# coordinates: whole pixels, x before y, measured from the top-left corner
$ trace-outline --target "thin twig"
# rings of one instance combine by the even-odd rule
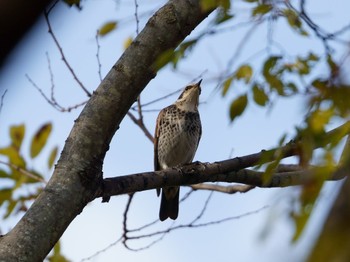
[[[97,30],[95,38],[97,47],[97,51],[96,55],[98,66],[98,73],[100,81],[102,81],[102,77],[101,68],[102,66],[100,60],[100,51],[99,36],[98,32]]]
[[[122,242],[125,247],[128,248],[127,242],[128,238],[127,233],[128,235],[127,221],[127,217],[134,194],[129,194],[128,199],[128,201],[125,208],[123,216],[123,232],[122,236],[123,240]]]
[[[37,84],[26,74],[25,76],[29,82],[33,85],[35,89],[37,89],[41,96],[55,109],[60,112],[71,112],[71,111],[80,107],[86,104],[88,100],[82,102],[78,104],[68,107],[64,107],[59,104],[58,103],[55,99],[53,100],[52,100],[43,92],[41,88],[39,88]]]
[[[46,10],[47,14],[51,14],[49,13],[54,9],[56,5],[59,1],[60,0],[56,0],[47,10],[47,12]]]
[[[134,0],[135,8],[135,14],[134,12],[136,23],[136,33],[138,36],[139,32],[139,24],[138,9],[138,4],[137,0]]]
[[[48,63],[48,67],[50,75],[51,87],[51,101],[56,104],[58,104],[55,98],[54,93],[55,86],[54,81],[54,77],[51,66],[51,63],[48,52],[46,52],[47,59]]]
[[[0,163],[5,165],[19,172],[24,175],[37,181],[42,183],[47,184],[47,181],[44,179],[35,174],[28,171],[14,164],[5,162],[0,160]]]
[[[244,217],[256,214],[268,208],[269,208],[269,206],[265,206],[256,210],[245,213],[240,215],[227,217],[222,219],[212,221],[199,224],[191,223],[183,224],[168,228],[168,229],[163,230],[147,234],[137,236],[129,237],[130,241],[132,238],[133,240],[140,239],[148,238],[162,234],[171,232],[172,231],[185,228],[195,228],[204,227],[212,225],[218,224],[229,221],[234,220],[240,219]]]
[[[127,114],[135,124],[139,126],[140,128],[144,133],[149,140],[153,143],[154,139],[150,132],[148,130],[145,126],[143,122],[143,121],[138,120],[132,113],[128,112]]]
[[[80,262],[87,261],[88,261],[97,256],[100,255],[100,254],[105,252],[112,247],[116,245],[122,240],[122,235],[119,239],[102,249],[96,252],[92,255],[88,257],[81,259]]]
[[[70,65],[65,56],[62,48],[52,29],[51,22],[50,24],[49,17],[49,12],[45,11],[44,14],[45,20],[48,26],[48,31],[51,36],[53,39],[61,55],[62,60],[70,72],[74,79],[86,94],[89,97],[91,97],[91,94],[85,87],[79,79],[73,69]]]
[[[2,95],[1,97],[0,104],[0,114],[2,110],[2,109],[5,96],[8,90],[6,89]]]
[[[194,218],[190,224],[191,225],[195,223],[200,220],[203,216],[205,212],[207,209],[209,203],[213,195],[214,191],[211,191],[208,196],[204,204],[200,213]]]
[[[182,88],[180,88],[173,92],[161,97],[154,100],[152,100],[149,102],[145,103],[141,105],[143,107],[148,106],[155,103],[165,99],[179,93],[184,89]],[[137,106],[134,106],[130,109],[134,110],[137,110]],[[144,109],[143,111],[145,111]]]

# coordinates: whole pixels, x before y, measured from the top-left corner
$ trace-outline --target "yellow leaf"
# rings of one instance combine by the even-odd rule
[[[248,102],[247,95],[243,95],[239,97],[232,102],[230,108],[230,118],[232,122],[236,117],[237,117],[241,115],[244,111],[246,107]]]
[[[244,79],[245,81],[245,83],[249,83],[250,80],[252,76],[253,72],[253,70],[251,66],[249,65],[242,65],[236,72],[235,74],[237,79]]]
[[[20,154],[18,150],[18,149],[13,146],[7,146],[9,147],[1,148],[0,149],[0,154],[8,157],[10,164],[12,164],[18,167],[25,168],[26,164],[24,159],[23,158]]]
[[[131,44],[133,40],[133,38],[132,37],[128,37],[127,40],[126,38],[123,44],[124,50],[126,50]]]
[[[334,117],[334,112],[333,108],[329,108],[331,109],[323,110],[317,110],[312,113],[309,118],[309,122],[308,120],[311,130],[315,133],[319,133],[324,131],[324,129],[325,125],[329,122],[332,117],[333,115]]]
[[[100,36],[104,36],[106,35],[117,28],[117,21],[111,21],[113,22],[108,22],[103,25],[98,31],[98,33]]]
[[[272,8],[272,6],[268,4],[262,4],[260,5],[259,5],[252,10],[252,16],[254,16],[261,15],[261,16],[269,12]]]
[[[10,129],[10,135],[12,143],[12,145],[18,149],[19,149],[22,143],[24,136],[25,132],[25,128],[24,124],[20,124],[22,125],[15,126],[11,126]]]
[[[233,80],[233,77],[228,77],[230,78],[227,78],[223,84],[222,93],[223,96],[225,96],[231,85]]]
[[[253,98],[256,103],[261,106],[265,106],[269,99],[267,95],[263,89],[261,88],[256,84],[253,87]]]
[[[54,163],[57,156],[58,151],[58,147],[57,146],[53,148],[50,154],[48,161],[48,168],[51,169]]]
[[[30,150],[30,154],[31,158],[35,158],[41,151],[45,145],[50,134],[52,129],[52,125],[51,123],[47,123],[42,126],[33,137]]]

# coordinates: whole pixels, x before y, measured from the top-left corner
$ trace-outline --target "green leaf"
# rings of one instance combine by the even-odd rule
[[[53,148],[50,154],[48,161],[48,168],[51,169],[54,163],[57,156],[58,150],[58,146],[57,146]]]
[[[0,191],[0,207],[5,201],[9,201],[12,198],[13,188],[2,188]]]
[[[269,99],[267,95],[263,89],[261,88],[259,88],[258,84],[255,84],[253,87],[253,98],[256,103],[257,104],[261,106],[265,106]]]
[[[160,54],[156,60],[153,65],[154,69],[157,71],[164,67],[166,65],[175,58],[174,51],[173,49],[169,49]]]
[[[227,10],[229,9],[231,5],[231,1],[229,0],[200,0],[200,5],[202,10],[205,11],[210,11],[215,9],[220,6],[221,7],[225,10]]]
[[[265,78],[267,82],[270,86],[270,89],[273,90],[277,91],[277,92],[280,96],[284,96],[285,94],[284,89],[284,85],[280,78],[274,75],[266,75]]]
[[[331,55],[328,55],[327,58],[327,62],[330,69],[332,75],[334,76],[338,75],[339,71],[339,67],[338,66],[334,61]]]
[[[309,60],[315,62],[319,61],[319,57],[313,53],[311,52],[310,51],[308,58],[307,56],[307,60]]]
[[[220,24],[225,22],[228,21],[234,17],[234,16],[230,14],[223,9],[221,9],[217,12],[214,22],[216,24]]]
[[[236,79],[244,79],[245,81],[245,83],[249,83],[253,73],[253,70],[251,66],[249,65],[243,65],[235,72]]]
[[[263,4],[259,5],[252,10],[252,16],[262,15],[260,16],[262,16],[269,12],[271,9],[272,11],[272,6],[268,4]]]
[[[54,247],[53,249],[53,253],[48,257],[48,261],[51,262],[69,262],[69,260],[61,254],[60,243],[61,242],[57,242]]]
[[[246,107],[248,102],[247,95],[242,95],[237,98],[231,103],[230,110],[230,118],[232,122],[236,117],[237,117],[241,115],[244,111]]]
[[[41,151],[46,144],[48,138],[51,132],[52,128],[52,124],[50,123],[46,123],[38,130],[33,138],[31,143],[30,154],[31,158],[35,158]]]
[[[129,37],[125,39],[123,43],[124,50],[125,50],[130,46],[133,41],[133,38],[131,37]]]
[[[308,119],[309,126],[314,134],[321,133],[325,131],[325,125],[329,123],[330,119],[334,116],[334,112],[333,108],[330,108],[326,110],[320,110],[320,109],[313,112],[311,114]]]
[[[318,197],[324,183],[324,179],[319,179],[317,180],[311,181],[308,183],[303,185],[301,193],[299,197],[300,204],[301,206],[299,212],[295,212],[291,214],[295,224],[295,230],[293,238],[293,242],[297,241],[301,235],[305,227],[305,226],[309,219],[314,207],[315,202]],[[318,173],[322,173],[322,169],[317,172]]]
[[[10,174],[9,174],[3,170],[1,168],[0,170],[0,178],[9,178],[10,176]]]
[[[200,3],[201,9],[204,11],[209,11],[214,9],[218,7],[218,1],[216,0],[201,0]]]
[[[5,219],[9,217],[14,211],[14,210],[18,203],[19,202],[12,199],[9,199],[9,201],[6,212],[3,218]]]
[[[24,159],[23,158],[19,153],[18,149],[13,146],[8,146],[10,147],[0,148],[0,154],[3,155],[7,156],[9,159],[10,164],[12,164],[18,167],[25,168],[26,164]]]
[[[225,96],[229,89],[231,85],[234,78],[232,75],[231,77],[227,78],[223,84],[222,93],[223,96]]]
[[[279,60],[283,57],[280,56],[272,56],[268,58],[265,62],[263,68],[263,75],[266,76],[266,75],[270,75],[270,73],[274,68]]]
[[[267,186],[271,181],[272,176],[274,175],[276,169],[280,162],[280,160],[276,160],[269,163],[266,168],[265,171],[262,176],[262,183]]]
[[[11,126],[10,129],[10,136],[12,143],[12,145],[18,149],[19,150],[21,146],[24,136],[25,132],[25,128],[24,124],[20,124],[22,125],[15,126]]]
[[[65,3],[70,6],[70,7],[74,5],[78,7],[79,9],[80,7],[80,0],[64,0]]]
[[[160,55],[158,57],[153,65],[154,70],[158,71],[159,70],[166,65],[171,62],[172,63],[174,68],[176,68],[177,64],[180,60],[180,59],[184,57],[187,51],[191,50],[194,46],[197,43],[198,39],[194,39],[192,40],[186,41],[181,44],[176,50],[170,49],[169,49],[165,51]]]
[[[302,25],[300,20],[298,16],[294,11],[290,9],[286,9],[285,11],[284,9],[284,14],[287,19],[287,20],[289,24],[292,28],[297,28],[298,30],[301,26]]]
[[[298,89],[296,85],[294,83],[290,82],[286,84],[285,87],[287,88],[285,88],[289,95],[292,95],[298,93]]]
[[[100,36],[104,36],[108,34],[117,28],[117,23],[118,25],[117,21],[106,22],[103,26],[102,25],[98,31],[98,33]]]

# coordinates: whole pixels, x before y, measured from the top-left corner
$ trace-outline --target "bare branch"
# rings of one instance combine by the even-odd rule
[[[98,65],[98,73],[100,81],[102,81],[102,75],[101,70],[102,66],[100,60],[100,51],[99,36],[98,32],[97,30],[95,38],[96,42],[97,48],[96,56]]]
[[[84,101],[80,103],[69,107],[65,107],[61,106],[53,96],[53,87],[51,87],[51,95],[52,99],[49,98],[35,82],[26,74],[25,76],[29,82],[33,85],[35,89],[37,89],[41,96],[54,108],[58,111],[61,112],[69,112],[82,106],[86,104],[88,100]]]
[[[5,96],[7,92],[7,88],[2,95],[0,101],[0,113],[1,113],[3,105],[3,103]]]
[[[136,34],[139,34],[139,24],[138,9],[138,4],[137,0],[134,0],[135,8],[135,14],[134,12],[136,23]]]
[[[130,112],[127,113],[127,114],[135,124],[139,126],[149,140],[153,143],[154,139],[153,137],[144,124],[142,120],[138,119]]]
[[[159,235],[168,233],[175,230],[182,229],[205,227],[222,223],[243,218],[244,217],[256,214],[268,208],[270,206],[265,206],[263,207],[253,211],[249,212],[236,216],[232,216],[221,219],[203,223],[197,224],[191,222],[189,223],[178,225],[173,227],[169,227],[168,229],[155,232],[149,234],[134,236],[135,237],[130,237],[130,239],[139,239],[148,238]]]
[[[45,20],[48,26],[48,31],[49,33],[52,37],[61,55],[62,60],[70,72],[74,79],[82,89],[88,97],[91,97],[91,94],[85,87],[79,79],[75,73],[73,69],[70,65],[65,56],[62,48],[52,29],[51,24],[49,20],[49,13],[50,12],[46,11],[44,13]]]
[[[111,196],[164,187],[165,186],[171,186],[190,185],[207,182],[232,182],[245,184],[262,187],[283,187],[303,184],[308,181],[315,179],[317,176],[317,168],[307,169],[289,172],[274,173],[269,182],[264,181],[263,176],[264,172],[250,170],[245,168],[270,162],[276,159],[275,153],[277,149],[281,154],[282,158],[299,155],[300,142],[292,142],[284,146],[279,148],[226,160],[212,163],[194,163],[186,165],[181,168],[172,168],[160,171],[141,173],[130,175],[104,179],[103,184],[97,196],[106,200]],[[331,141],[335,137],[343,137],[350,132],[350,121],[324,134],[318,141],[314,148],[323,147]],[[329,174],[328,180],[338,179],[333,174]]]
[[[80,262],[87,261],[88,261],[101,254],[102,253],[106,252],[107,250],[116,245],[120,242],[121,242],[122,238],[122,235],[119,239],[102,249],[98,251],[92,255],[88,257],[84,258],[81,260],[80,261]]]

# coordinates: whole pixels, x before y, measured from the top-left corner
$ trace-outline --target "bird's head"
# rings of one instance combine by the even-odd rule
[[[190,85],[187,86],[181,94],[177,100],[176,103],[179,108],[188,111],[196,111],[198,107],[199,100],[199,96],[201,92],[201,87],[200,85],[202,81],[202,78],[198,83]]]

